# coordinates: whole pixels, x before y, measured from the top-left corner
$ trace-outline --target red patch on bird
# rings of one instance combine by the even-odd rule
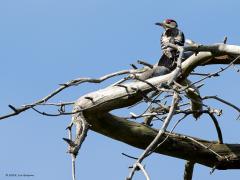
[[[167,19],[164,21],[168,24],[170,24],[172,21],[172,19]]]

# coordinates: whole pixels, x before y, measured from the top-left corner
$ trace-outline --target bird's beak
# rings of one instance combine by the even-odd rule
[[[163,22],[161,23],[156,23],[154,24],[162,27],[165,29],[170,28],[175,28],[169,24],[167,24]]]
[[[164,23],[155,23],[155,25],[162,26],[164,26]]]

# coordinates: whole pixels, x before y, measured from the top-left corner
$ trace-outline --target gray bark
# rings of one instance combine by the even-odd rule
[[[128,144],[138,148],[145,149],[152,141],[156,136],[158,132],[157,130],[144,125],[115,116],[109,113],[111,110],[127,107],[139,102],[142,98],[141,93],[135,89],[140,90],[145,93],[151,91],[151,86],[143,82],[132,82],[123,84],[126,87],[112,86],[108,87],[95,92],[90,93],[79,98],[75,105],[75,109],[83,109],[82,113],[85,119],[91,126],[92,130],[111,138]],[[210,167],[214,167],[218,169],[240,169],[240,144],[220,144],[217,142],[209,141],[178,134],[172,134],[164,133],[164,136],[159,140],[162,141],[168,134],[169,138],[154,152],[183,159]],[[232,61],[225,57],[233,57],[240,54],[240,47],[232,45],[218,44],[219,45],[194,47],[188,49],[200,51],[197,55],[193,55],[182,63],[182,77],[178,80],[181,84],[189,74],[195,67],[205,64],[215,64],[219,58],[219,64]],[[162,83],[166,82],[174,76],[174,70],[172,73],[146,80],[153,85],[157,86]],[[214,150],[219,156],[213,153]],[[74,117],[79,116],[76,113]]]

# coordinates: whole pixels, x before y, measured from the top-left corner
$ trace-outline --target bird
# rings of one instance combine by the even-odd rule
[[[152,67],[154,67],[152,71],[153,72],[143,74],[142,77],[144,79],[151,77],[161,76],[169,73],[176,68],[176,62],[179,55],[178,51],[170,47],[168,47],[168,44],[171,43],[180,46],[184,46],[185,41],[185,37],[183,33],[183,32],[178,29],[178,25],[176,21],[172,19],[165,19],[163,22],[159,23],[154,23],[157,25],[163,27],[164,31],[161,36],[160,43],[161,41],[161,48],[163,52],[163,54],[160,58],[157,64]],[[144,124],[148,126],[151,126],[152,118],[153,120],[154,116],[145,116],[143,124]],[[155,109],[150,105],[148,112],[151,113]],[[150,98],[156,95],[156,94],[157,93],[153,92],[148,95]]]
[[[170,47],[168,47],[169,42],[170,43],[180,46],[184,46],[185,41],[185,37],[183,32],[182,31],[178,29],[178,25],[176,21],[172,19],[165,19],[163,22],[159,23],[159,22],[154,24],[160,26],[164,29],[164,31],[161,36],[160,43],[161,41],[161,48],[163,52],[163,54],[160,58],[158,62],[158,66],[163,66],[167,68],[171,71],[175,69],[176,67],[176,61],[179,55],[178,51]]]

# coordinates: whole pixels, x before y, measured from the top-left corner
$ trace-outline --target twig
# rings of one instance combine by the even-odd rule
[[[120,153],[123,155],[129,158],[137,160],[139,158],[134,157],[124,153]]]
[[[139,68],[135,65],[133,64],[129,64],[131,65],[133,69],[137,69]]]
[[[206,96],[202,98],[202,100],[209,99],[214,99],[219,101],[233,108],[239,112],[240,114],[240,108],[239,108],[233,104],[223,99],[216,96]]]
[[[67,128],[69,133],[68,134],[69,139],[63,138],[63,140],[65,140],[67,142],[69,150],[67,152],[71,154],[72,162],[72,176],[73,180],[76,180],[75,164],[76,158],[81,147],[86,137],[90,126],[86,120],[82,113],[79,113],[74,115],[71,123]],[[71,128],[73,124],[76,126],[76,137],[74,141],[72,139]],[[77,108],[79,108],[78,106]]]
[[[76,156],[73,154],[71,154],[72,164],[72,180],[76,180],[76,169],[75,164]],[[72,123],[66,128],[68,131],[68,137],[71,142],[73,142],[72,139],[72,127],[73,123]],[[71,149],[71,146],[73,146],[73,143],[72,145],[70,144],[68,144],[68,148],[69,150],[68,149],[69,153]],[[66,141],[67,141],[67,139],[63,139]]]
[[[13,111],[13,112],[3,116],[0,116],[0,120],[8,118],[12,116],[15,116],[27,110],[40,104],[44,104],[45,103],[50,99],[62,91],[69,87],[79,85],[79,84],[88,82],[89,83],[101,83],[101,82],[113,77],[121,75],[128,74],[134,72],[131,70],[123,70],[121,71],[115,72],[101,77],[97,79],[93,78],[80,78],[72,80],[66,83],[60,85],[60,87],[45,97],[33,103],[23,107],[17,108],[12,105],[9,105],[9,106]]]
[[[221,159],[224,159],[221,155],[211,149],[209,148],[211,147],[209,147],[194,139],[190,137],[186,136],[185,137],[185,138],[190,140],[199,145],[208,150],[214,154]]]
[[[12,105],[8,105],[10,109],[11,109],[16,113],[18,114],[19,113],[18,110],[19,109],[17,109],[13,106]]]
[[[213,121],[215,127],[217,132],[218,138],[218,142],[221,144],[223,144],[223,141],[222,132],[218,122],[215,116],[214,115],[215,111],[212,111],[210,108],[209,110],[204,110],[198,112],[201,113],[205,113],[209,115]],[[196,111],[188,110],[182,110],[184,111],[179,110],[181,111],[176,111],[176,114],[183,113],[186,115],[192,114]]]
[[[38,110],[34,107],[30,108],[32,109],[39,114],[46,116],[54,117],[59,116],[66,115],[70,115],[75,114],[80,112],[60,112],[56,114],[52,114],[44,112]]]
[[[237,72],[238,74],[240,71],[240,69],[235,66],[237,65],[233,65],[233,67]]]
[[[67,115],[71,115],[76,114],[88,109],[93,108],[105,103],[110,101],[120,99],[118,98],[123,98],[127,96],[130,96],[135,93],[129,93],[118,97],[114,97],[105,101],[94,104],[91,104],[93,105],[86,108],[79,109],[71,112],[60,112],[57,114],[52,114],[44,112],[42,112],[33,107],[30,108],[32,109],[36,112],[42,115],[51,116],[56,116]]]
[[[229,62],[229,65],[224,68],[222,68],[218,71],[214,73],[211,73],[205,77],[193,83],[182,89],[182,91],[183,91],[192,86],[200,82],[204,81],[204,80],[215,76],[219,76],[219,72],[220,73],[224,71],[233,65],[235,61],[236,62],[240,57],[240,54],[238,57],[234,59],[230,64]]]
[[[211,175],[212,175],[216,169],[216,166],[215,166],[211,169],[210,174]]]
[[[183,120],[190,114],[186,114],[176,122],[171,130],[167,135],[165,139],[161,140],[163,141],[161,142],[156,146],[158,147],[156,147],[151,151],[148,153],[148,157],[150,155],[158,148],[167,141],[167,140],[171,134],[182,120]]]
[[[152,122],[153,117],[155,117],[160,120],[160,119],[156,116],[160,114],[158,113],[152,112],[151,109],[153,103],[155,103],[164,110],[168,111],[169,109],[169,108],[162,104],[158,103],[156,103],[157,98],[162,94],[160,92],[153,100],[150,98],[149,97],[150,102],[145,110],[140,115],[136,115],[132,113],[131,115],[133,115],[129,118],[126,119],[132,119],[130,118],[136,119],[141,117],[145,117],[144,122],[142,122],[146,125],[150,125],[149,126],[151,125],[151,120]]]
[[[131,171],[127,179],[131,180],[136,170],[136,165],[137,163],[141,163],[146,156],[147,158],[147,156],[152,149],[154,149],[157,144],[159,140],[163,135],[167,128],[169,123],[173,116],[179,100],[179,96],[175,91],[174,93],[172,103],[168,115],[165,120],[162,126],[157,135],[147,148],[145,150],[143,153],[136,162]],[[178,58],[177,61],[177,66],[175,70],[173,71],[173,75],[171,79],[169,79],[167,85],[169,86],[178,78],[181,73],[181,66],[184,49],[183,47],[174,45],[175,44],[169,44],[169,46],[174,46],[179,52],[180,53]]]
[[[59,107],[64,106],[71,105],[75,104],[75,101],[71,101],[73,102],[66,102],[52,103],[43,103],[37,105],[39,106],[61,106]],[[22,105],[22,107],[27,107],[31,105],[27,104],[26,105]]]
[[[190,73],[190,75],[194,75],[203,76],[209,76],[209,73],[205,74],[207,73]]]
[[[143,167],[141,163],[137,163],[136,166],[137,164],[137,168],[138,166],[143,173],[146,179],[146,180],[150,180],[150,178],[144,167]]]
[[[175,92],[173,97],[172,104],[167,117],[164,122],[156,137],[154,139],[141,155],[133,166],[133,168],[131,170],[127,179],[130,180],[131,180],[136,170],[137,165],[135,164],[141,163],[151,150],[154,149],[157,144],[159,140],[163,135],[167,128],[173,115],[179,99],[178,94]]]
[[[223,44],[226,44],[228,39],[226,35],[223,40]]]
[[[140,60],[136,61],[140,64],[144,65],[152,69],[153,69],[153,65],[150,64],[144,61]]]
[[[76,164],[75,166],[76,162],[75,164],[76,160],[76,159],[75,155],[71,154],[72,162],[72,180],[76,180]]]
[[[207,112],[209,116],[210,116],[214,123],[218,136],[218,140],[219,144],[223,144],[223,140],[222,133],[221,129],[217,120],[213,113],[212,113],[208,111]]]

